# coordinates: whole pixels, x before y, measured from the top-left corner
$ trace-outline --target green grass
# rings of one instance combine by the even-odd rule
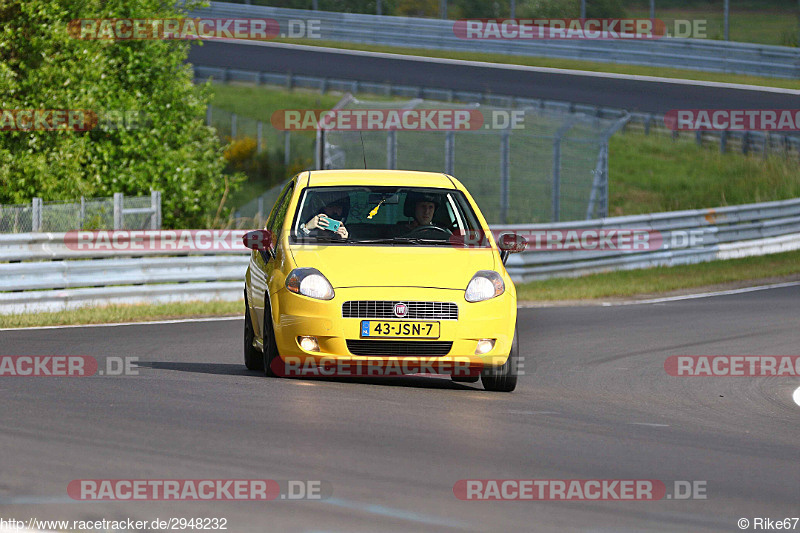
[[[743,155],[737,152],[720,153],[718,145],[697,146],[692,135],[685,135],[674,142],[669,135],[656,133],[647,136],[639,132],[621,132],[612,137],[609,148],[610,199],[609,214],[614,216],[710,207],[787,199],[800,197],[800,174],[797,161],[779,156]]]
[[[276,41],[296,44],[391,53],[464,60],[578,70],[624,74],[731,83],[796,89],[800,89],[800,80],[796,80],[698,71],[693,70],[585,61],[565,59],[523,56],[512,56],[499,54],[433,50],[418,48],[385,46],[304,39],[276,39]]]
[[[232,316],[243,314],[244,304],[243,300],[236,302],[213,301],[209,302],[192,302],[151,305],[116,305],[84,308],[50,313],[38,313],[7,315],[0,315],[0,328],[38,327],[56,325],[89,324],[135,322],[172,319],[174,318]]]
[[[797,12],[790,9],[776,9],[774,5],[766,9],[748,10],[740,9],[734,4],[731,10],[729,24],[731,41],[784,46],[796,46],[798,30]],[[656,4],[656,18],[663,20],[666,24],[668,30],[672,31],[675,20],[697,20],[706,21],[704,38],[720,40],[724,38],[724,22],[722,5],[687,8],[661,8]],[[649,9],[627,9],[626,15],[631,18],[649,18]]]
[[[516,285],[518,300],[523,301],[595,299],[641,295],[656,295],[678,290],[745,282],[749,285],[757,285],[759,281],[772,281],[776,278],[800,274],[800,250],[779,254],[690,265],[685,265],[595,274],[577,278],[561,278],[525,283]]]

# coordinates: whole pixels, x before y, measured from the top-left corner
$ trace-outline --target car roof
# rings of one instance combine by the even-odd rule
[[[344,186],[348,185],[359,186],[381,185],[396,186],[409,186],[443,188],[452,189],[456,188],[452,180],[443,173],[397,170],[359,169],[338,169],[336,170],[317,170],[309,171],[307,176],[309,180],[306,186]]]

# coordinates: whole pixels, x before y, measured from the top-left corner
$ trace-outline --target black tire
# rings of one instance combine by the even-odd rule
[[[250,312],[246,294],[245,293],[244,348],[244,362],[247,369],[256,371],[263,370],[263,355],[253,344],[255,336],[250,316]]]
[[[279,356],[278,350],[274,335],[274,330],[271,313],[271,308],[268,295],[265,295],[264,321],[263,334],[263,368],[264,372],[267,377],[281,377],[274,370],[273,363]]]
[[[504,365],[500,367],[494,367],[483,370],[481,374],[481,380],[485,389],[489,391],[502,392],[511,392],[516,388],[518,375],[519,347],[519,342],[517,328],[515,327],[514,337],[509,355]]]

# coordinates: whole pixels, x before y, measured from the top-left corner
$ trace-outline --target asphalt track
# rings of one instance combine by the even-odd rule
[[[519,322],[526,371],[516,392],[507,395],[431,377],[362,382],[269,379],[245,370],[241,362],[241,320],[0,332],[1,355],[49,355],[136,356],[140,362],[139,375],[121,377],[53,378],[0,377],[0,516],[5,518],[80,519],[226,517],[230,532],[321,531],[352,532],[401,531],[674,532],[739,531],[737,519],[797,517],[800,512],[800,429],[792,393],[800,384],[796,378],[684,378],[667,376],[662,364],[669,355],[731,354],[790,355],[799,353],[800,286],[657,304],[604,307],[521,309]],[[330,500],[297,502],[74,502],[65,493],[71,479],[228,479],[325,480],[334,490]],[[470,478],[589,479],[657,479],[707,482],[707,499],[636,502],[465,502],[453,496],[454,482]]]
[[[494,67],[469,62],[447,61],[443,62],[390,54],[379,54],[275,43],[233,42],[206,42],[201,46],[192,46],[188,61],[204,66],[307,75],[468,91],[572,102],[662,114],[673,109],[796,109],[800,100],[800,91],[738,88],[718,84],[694,83],[683,80],[647,80],[641,77],[622,77],[599,73],[581,74],[553,69],[534,69],[504,65]]]

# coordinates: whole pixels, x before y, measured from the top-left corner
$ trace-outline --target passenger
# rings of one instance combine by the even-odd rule
[[[311,235],[313,230],[315,236],[320,235],[322,231],[337,235],[344,239],[348,239],[349,233],[344,224],[350,209],[350,201],[349,196],[345,193],[341,194],[333,193],[317,193],[316,197],[324,203],[320,213],[316,215],[300,226],[300,230],[306,235]],[[333,220],[341,222],[341,224],[337,230],[333,231],[328,228]]]

